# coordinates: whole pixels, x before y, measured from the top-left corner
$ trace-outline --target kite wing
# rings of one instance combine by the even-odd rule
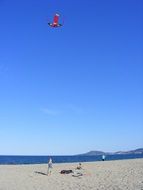
[[[54,24],[58,25],[59,15],[60,14],[56,14],[54,17],[54,19],[53,24]]]

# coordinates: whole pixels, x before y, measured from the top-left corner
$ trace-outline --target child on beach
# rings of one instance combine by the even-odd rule
[[[81,163],[80,162],[76,169],[80,170],[81,169],[82,169]]]
[[[52,168],[52,159],[50,157],[48,164],[48,166],[47,175],[51,174]]]

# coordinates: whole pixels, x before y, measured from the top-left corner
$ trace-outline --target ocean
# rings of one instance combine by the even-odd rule
[[[6,156],[2,155],[4,156],[0,156],[0,164],[17,164],[15,165],[22,164],[42,164],[47,163],[50,157],[52,158],[54,164],[55,163],[65,163],[82,162],[86,162],[101,161],[101,159],[102,157],[98,155],[99,156],[83,156],[85,155],[79,156]],[[107,155],[106,158],[107,161],[112,160],[117,160],[130,159],[143,158],[143,154],[133,154],[127,155],[123,154],[125,155]]]

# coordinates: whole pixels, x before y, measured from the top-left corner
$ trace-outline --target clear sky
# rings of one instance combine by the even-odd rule
[[[0,154],[10,154],[43,155],[52,154],[57,155],[83,153],[92,150],[114,151],[123,150],[128,150],[143,147],[143,0],[74,0],[70,1],[64,0],[12,0],[0,0]],[[52,20],[55,13],[61,14],[60,21],[64,26],[60,28],[50,28],[46,23]]]

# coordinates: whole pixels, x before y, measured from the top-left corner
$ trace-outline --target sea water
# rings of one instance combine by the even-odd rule
[[[87,156],[83,155],[77,156],[6,156],[2,155],[4,156],[0,156],[0,164],[42,164],[47,163],[50,157],[52,158],[54,164],[55,163],[65,163],[82,162],[87,162],[100,161],[102,160],[102,156],[101,155],[95,156]],[[105,161],[114,160],[130,159],[143,158],[143,154],[127,154],[121,155],[121,154],[119,155],[107,155]]]

